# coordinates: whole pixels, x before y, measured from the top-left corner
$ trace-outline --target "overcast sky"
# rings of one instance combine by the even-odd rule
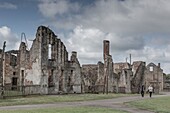
[[[157,66],[157,63],[161,63],[161,66],[165,73],[170,73],[170,4],[170,0],[0,0],[0,47],[2,49],[3,41],[7,40],[7,45],[6,50],[14,49],[18,49],[21,41],[21,33],[24,32],[28,40],[34,39],[37,27],[41,25],[45,25],[52,29],[59,38],[63,41],[66,46],[69,53],[72,51],[77,51],[79,60],[81,64],[95,64],[99,61],[103,61],[102,55],[103,49],[103,40],[107,39],[110,41],[111,49],[110,53],[112,56],[114,62],[125,62],[127,57],[129,59],[129,54],[132,54],[132,61],[145,61],[147,64],[151,62],[155,63]],[[30,48],[31,46],[31,41],[28,41]]]

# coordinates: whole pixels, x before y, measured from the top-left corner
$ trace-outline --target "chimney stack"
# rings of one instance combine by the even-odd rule
[[[109,52],[110,44],[109,46],[109,41],[108,40],[104,40],[103,43],[104,47],[103,48],[103,56],[105,60],[106,58],[106,56],[110,55]]]
[[[160,63],[158,63],[158,68],[160,68]]]

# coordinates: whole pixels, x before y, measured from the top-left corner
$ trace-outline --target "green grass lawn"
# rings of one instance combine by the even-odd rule
[[[133,94],[73,94],[71,95],[53,95],[37,96],[30,96],[23,98],[16,98],[4,99],[0,99],[0,106],[3,106],[18,105],[35,104],[53,103],[58,102],[64,102],[81,101],[94,100],[107,99],[120,97],[125,96],[129,96]]]
[[[144,109],[148,109],[153,111],[157,113],[170,113],[170,97],[168,96],[169,97],[165,97],[153,98],[155,97],[151,98],[150,98],[138,101],[131,102],[127,103],[128,105],[137,107],[138,108]]]
[[[69,107],[67,108],[48,108],[44,109],[46,108],[41,109],[37,109],[25,110],[4,110],[0,111],[0,113],[129,113],[127,112],[118,110],[108,109],[110,108],[105,108],[89,107]]]

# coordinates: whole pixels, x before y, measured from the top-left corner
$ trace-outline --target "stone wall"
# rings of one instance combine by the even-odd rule
[[[115,74],[114,79],[114,88],[115,86],[114,92],[126,93],[130,93],[131,91],[131,84],[132,70],[130,68],[130,64],[126,62],[125,63],[121,62],[119,63],[114,63],[113,69],[114,71],[114,76]]]
[[[84,81],[84,88],[85,92],[96,92],[96,87],[95,87],[97,79],[98,79],[98,65],[94,64],[89,64],[91,65],[82,65],[82,69],[81,69],[83,81]]]
[[[131,88],[133,93],[139,93],[141,88],[141,86],[145,84],[145,70],[146,66],[145,62],[139,61],[135,61],[134,63],[133,61],[132,69],[133,75],[131,83]]]
[[[19,75],[17,63],[17,59],[18,51],[9,51],[5,53],[4,56],[5,60],[4,58],[4,65],[3,63],[4,67],[4,76],[5,74],[4,79],[5,85],[10,86],[15,86],[19,85],[19,78],[18,74]]]
[[[97,78],[98,78],[96,82],[96,85],[98,89],[97,88],[98,92],[103,92],[104,88],[104,83],[105,85],[104,81],[105,83],[104,79],[105,81],[104,72],[104,63],[100,62],[98,62],[97,67],[98,65],[98,69]]]
[[[65,77],[66,75],[66,80],[65,82],[68,94],[69,93],[80,93],[84,92],[82,90],[82,82],[81,67],[77,57],[77,52],[73,51],[69,62],[64,62],[67,63],[66,66],[66,73]]]
[[[158,93],[163,90],[163,71],[160,67],[160,65],[159,63],[157,67],[154,63],[149,63],[146,68],[147,68],[145,72],[146,87],[149,87],[150,83],[154,88],[155,93]]]

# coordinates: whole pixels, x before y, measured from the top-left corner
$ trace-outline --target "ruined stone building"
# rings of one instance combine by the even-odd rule
[[[154,88],[154,92],[156,93],[160,93],[158,92],[163,90],[163,88],[164,84],[163,77],[164,76],[163,71],[161,68],[160,63],[158,63],[158,65],[153,64],[155,63],[150,63],[146,66],[145,75],[145,85],[148,86],[150,85],[148,84],[152,84],[153,88]]]
[[[136,61],[131,65],[128,63],[115,63],[114,66],[114,72],[117,77],[115,79],[115,87],[117,87],[116,91],[118,92],[131,93],[139,93],[141,89],[141,86],[144,85],[146,90],[150,84],[151,85],[154,87],[155,91],[155,93],[158,93],[163,90],[163,71],[160,66],[160,62],[157,67],[154,63],[151,63],[146,66],[146,63],[142,61]]]
[[[84,83],[85,88],[84,91],[87,92],[107,92],[128,93],[139,93],[141,89],[141,86],[144,85],[146,89],[151,84],[154,88],[156,93],[159,93],[159,91],[163,90],[163,71],[160,66],[160,62],[157,67],[155,64],[151,63],[146,66],[146,63],[142,61],[134,61],[131,65],[127,62],[115,63],[113,63],[111,55],[109,53],[109,49],[110,49],[109,45],[109,41],[105,40],[104,39],[103,48],[103,52],[104,64],[100,61],[96,64],[82,65],[82,76]],[[149,69],[152,67],[152,70]]]
[[[114,83],[113,78],[114,80],[113,75],[113,63],[112,58],[109,52],[110,46],[109,41],[105,40],[103,42],[103,53],[104,63],[103,63],[100,61],[96,64],[82,65],[82,77],[84,82],[83,86],[85,87],[84,90],[86,92],[94,92],[92,93],[101,92],[105,93],[112,92],[113,92],[113,81]]]
[[[164,85],[163,83],[163,89],[166,91],[170,91],[170,80],[169,73],[167,76],[164,72],[163,77],[163,81]]]
[[[5,76],[4,81],[6,85],[14,86],[29,85],[41,86],[37,89],[36,87],[32,88],[32,92],[39,92],[40,94],[59,93],[59,92],[66,93],[70,92],[71,93],[81,93],[82,86],[81,85],[81,68],[79,62],[77,58],[77,53],[73,51],[70,60],[68,60],[68,53],[65,46],[61,40],[48,28],[43,26],[39,26],[37,30],[36,37],[33,41],[33,42],[32,46],[30,50],[28,50],[27,51],[25,42],[21,42],[19,49],[20,50],[15,50],[9,51],[5,53],[5,66],[4,64]]]
[[[146,66],[145,62],[141,61],[136,61],[131,64],[127,62],[119,63],[113,63],[112,57],[110,54],[110,43],[107,39],[103,41],[103,62],[101,61],[95,64],[87,64],[81,66],[77,57],[77,52],[73,51],[70,58],[68,58],[68,53],[66,48],[64,44],[54,33],[54,32],[47,27],[43,26],[39,26],[36,33],[36,38],[35,38],[29,51],[27,48],[27,44],[22,41],[20,45],[19,50],[13,50],[5,52],[4,59],[4,67],[3,65],[4,73],[4,80],[5,86],[10,86],[11,89],[14,90],[19,86],[35,86],[28,90],[41,94],[47,94],[70,93],[99,93],[101,92],[106,93],[111,92],[134,93],[139,93],[141,85],[145,85],[147,87],[151,84],[154,86],[156,93],[163,89],[163,71],[158,63],[158,67],[155,64],[151,63]],[[0,50],[0,60],[2,59],[1,56],[2,50]]]

